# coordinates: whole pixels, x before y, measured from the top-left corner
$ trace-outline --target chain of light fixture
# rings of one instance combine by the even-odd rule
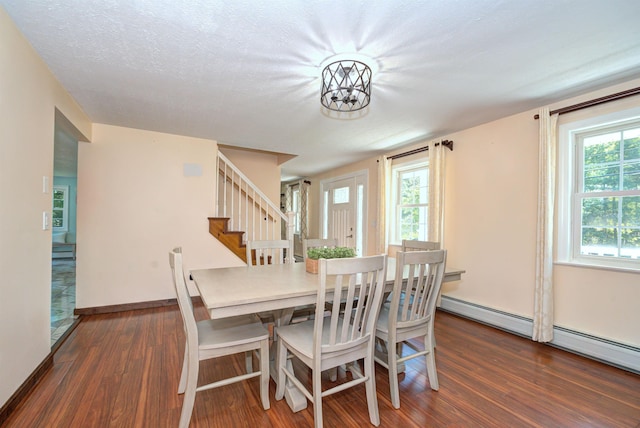
[[[344,60],[331,63],[324,68],[322,75],[321,104],[328,109],[340,112],[347,112],[359,110],[368,106],[370,102],[371,90],[371,83],[372,71],[367,65],[359,61],[351,60]]]

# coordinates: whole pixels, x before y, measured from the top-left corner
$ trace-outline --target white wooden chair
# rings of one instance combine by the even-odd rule
[[[293,249],[291,241],[287,240],[255,240],[246,242],[246,253],[247,263],[250,267],[257,266],[263,266],[269,264],[282,264],[287,263],[287,257],[292,254]]]
[[[255,240],[246,242],[246,253],[247,263],[249,267],[261,267],[274,264],[284,264],[288,262],[286,257],[293,252],[292,241],[286,240]],[[261,312],[257,314],[263,323],[269,327],[271,332],[275,321],[275,316],[273,312]],[[295,316],[299,315],[294,312]]]
[[[368,257],[320,260],[319,267],[319,288],[317,297],[315,319],[297,324],[280,327],[278,331],[278,380],[276,394],[278,400],[283,398],[286,384],[288,380],[296,387],[313,403],[315,427],[322,427],[322,397],[332,394],[361,383],[365,383],[368,408],[371,423],[376,426],[380,424],[375,384],[375,374],[373,352],[375,323],[379,312],[384,288],[386,265],[386,255]],[[321,385],[321,372],[352,362],[351,370],[354,379],[323,391]],[[289,352],[312,370],[312,391],[308,390],[296,377],[291,364],[287,363]],[[326,298],[332,292],[333,309],[330,316],[323,317]],[[352,310],[340,313],[341,299]],[[364,359],[364,373],[357,367],[358,359]]]
[[[383,305],[376,326],[376,337],[386,344],[387,353],[386,358],[376,353],[375,361],[387,368],[389,373],[392,405],[396,408],[400,407],[398,379],[398,364],[413,358],[425,356],[428,377],[432,390],[438,390],[439,386],[436,369],[434,347],[435,347],[434,326],[436,303],[441,286],[446,262],[446,250],[434,250],[432,251],[420,251],[398,252],[396,256],[396,273],[391,303]],[[425,349],[421,350],[407,340],[423,336]],[[402,354],[402,344],[415,351],[407,356],[397,355],[396,350]],[[403,281],[403,270],[408,269],[408,279]]]
[[[401,251],[405,252],[410,251],[418,251],[439,250],[440,248],[440,242],[432,241],[407,240],[406,240],[402,240],[402,247]]]
[[[334,248],[338,246],[338,239],[319,239],[313,238],[311,239],[306,239],[302,241],[303,247],[303,258],[306,259],[307,257],[307,250],[310,248],[318,248],[325,247]]]
[[[217,320],[205,320],[196,322],[192,304],[184,277],[181,248],[175,248],[169,254],[170,265],[172,270],[175,289],[186,336],[186,343],[178,393],[184,395],[179,427],[184,428],[188,427],[194,406],[196,392],[226,385],[255,377],[260,377],[260,393],[262,405],[265,410],[270,408],[268,387],[269,379],[269,333],[255,316],[242,316]],[[199,361],[244,352],[250,360],[252,352],[258,350],[261,371],[253,372],[250,368],[251,364],[247,361],[247,373],[197,387],[199,367]]]
[[[303,248],[303,255],[305,261],[307,257],[307,250],[311,248],[334,248],[338,246],[338,239],[328,239],[313,238],[309,239],[302,240]],[[297,308],[294,315],[294,319],[299,320],[307,314],[307,319],[312,317],[315,310],[315,305],[311,305],[307,307],[301,307]],[[330,311],[331,305],[327,303],[326,308]]]

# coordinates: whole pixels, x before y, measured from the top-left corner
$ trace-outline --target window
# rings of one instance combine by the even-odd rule
[[[571,131],[567,138],[573,150],[573,175],[568,206],[560,211],[560,215],[566,218],[559,221],[559,238],[566,237],[565,242],[559,242],[559,260],[601,266],[640,269],[640,119],[603,123]],[[567,164],[560,153],[561,168]],[[563,223],[566,229],[563,234]]]
[[[429,183],[429,171],[427,162],[404,164],[392,167],[392,194],[393,208],[390,218],[390,243],[399,244],[404,239],[411,239],[426,240],[428,227],[428,205]]]
[[[52,218],[52,226],[54,231],[68,231],[68,194],[69,190],[68,186],[53,186],[53,195]]]

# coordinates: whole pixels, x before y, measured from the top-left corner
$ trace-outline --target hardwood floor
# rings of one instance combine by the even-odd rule
[[[375,367],[381,427],[640,427],[640,376],[599,363],[439,311],[436,318],[437,360],[440,388],[437,392],[429,390],[424,361],[415,359],[407,363],[407,372],[400,377],[401,410],[391,407],[387,371],[379,366]],[[53,368],[29,396],[1,427],[175,427],[178,423],[182,399],[177,393],[184,339],[179,311],[175,306],[108,314],[86,316],[57,351]],[[271,410],[265,411],[261,408],[257,378],[241,383],[197,393],[191,427],[309,427],[313,425],[313,408],[311,404],[304,411],[293,414],[284,400],[275,401],[275,383],[270,384]],[[326,427],[341,426],[365,427],[369,424],[364,386],[358,386],[325,398],[323,408]],[[201,380],[224,376],[244,370],[244,360],[239,355],[204,362],[201,366]],[[196,306],[197,313],[200,319],[207,317],[204,308]],[[341,371],[339,377],[351,376]],[[300,364],[295,370],[304,370]]]

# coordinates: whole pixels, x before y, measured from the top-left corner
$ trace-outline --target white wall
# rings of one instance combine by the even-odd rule
[[[42,231],[42,213],[51,211],[51,187],[53,183],[53,153],[55,108],[59,109],[87,138],[92,138],[89,119],[57,81],[42,61],[17,29],[4,10],[0,7],[0,199],[0,271],[2,275],[0,282],[0,405],[4,404],[25,380],[50,352],[51,240],[51,230]],[[43,176],[48,178],[48,188],[43,193]]]
[[[241,261],[208,233],[208,217],[213,215],[215,192],[215,160],[218,147],[214,141],[105,125],[95,124],[93,130],[93,144],[79,146],[77,244],[77,307],[82,308],[175,298],[168,262],[168,253],[174,246],[182,246],[186,268],[242,265]],[[198,164],[202,170],[202,176],[184,176],[184,164]]]
[[[223,154],[277,206],[279,206],[280,200],[280,184],[281,168],[278,162],[279,161],[278,154],[252,150],[233,149],[229,147],[221,147],[220,150]]]
[[[444,286],[443,294],[513,314],[531,317],[533,306],[533,287],[535,275],[535,257],[537,186],[537,122],[532,118],[533,114],[527,112],[447,136],[454,144],[454,151],[448,153],[445,198],[445,246],[448,250],[448,265],[466,269],[462,281]]]

